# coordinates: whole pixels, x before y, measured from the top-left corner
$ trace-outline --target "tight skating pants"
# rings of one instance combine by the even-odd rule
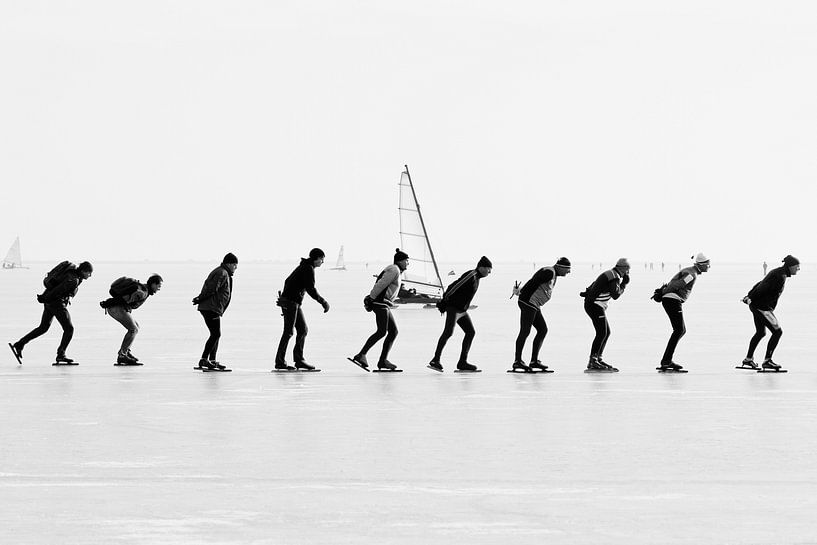
[[[205,344],[201,358],[211,361],[216,361],[219,342],[221,334],[221,316],[211,311],[199,311],[203,317],[210,334]]]
[[[679,341],[683,337],[686,332],[681,301],[673,298],[662,298],[662,305],[669,318],[673,330],[669,339],[664,353],[661,360],[662,364],[672,362],[673,355]]]
[[[521,361],[523,349],[532,327],[536,329],[536,334],[532,343],[532,347],[531,362],[537,361],[541,346],[547,334],[548,330],[546,322],[540,309],[518,301],[518,306],[520,310],[520,330],[516,340],[515,351],[515,361]]]
[[[592,343],[590,357],[601,357],[611,332],[608,321],[606,317],[606,309],[603,308],[591,301],[585,301],[584,305],[584,309],[586,313],[590,318],[593,324],[595,331],[595,336]]]
[[[62,338],[57,349],[57,355],[64,355],[67,348],[73,336],[74,330],[70,314],[65,306],[59,303],[43,304],[44,307],[41,319],[41,323],[34,329],[18,341],[19,346],[23,346],[32,340],[42,335],[48,331],[54,318],[56,318],[63,330]]]
[[[379,361],[386,361],[391,348],[398,334],[398,329],[391,310],[387,307],[374,306],[373,312],[376,318],[376,331],[368,338],[360,352],[364,357],[370,349],[381,339],[385,338],[383,342],[381,353]]]
[[[295,363],[299,363],[304,362],[304,350],[305,340],[308,333],[308,329],[302,309],[300,304],[293,303],[281,308],[284,320],[283,331],[279,343],[275,360],[275,364],[280,364],[285,363],[287,349],[289,341],[293,334],[293,328],[296,333],[295,345],[293,351],[293,358]]]
[[[440,362],[442,352],[448,340],[453,334],[455,324],[459,326],[463,331],[464,335],[460,357],[457,363],[467,363],[468,356],[475,334],[475,330],[468,312],[457,312],[454,310],[447,310],[445,326],[438,342],[434,357],[434,361]]]
[[[747,354],[747,358],[753,358],[755,350],[760,341],[765,335],[765,330],[768,328],[771,332],[771,337],[767,345],[765,357],[766,360],[771,359],[774,351],[782,335],[782,329],[776,317],[772,311],[768,310],[760,310],[750,305],[750,310],[752,313],[756,330],[755,334],[750,340],[749,346]]]

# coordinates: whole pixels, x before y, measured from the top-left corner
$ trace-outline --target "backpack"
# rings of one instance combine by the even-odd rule
[[[668,284],[664,283],[661,287],[655,289],[653,294],[650,298],[656,302],[660,303],[662,301],[662,297],[666,288]]]
[[[139,287],[139,282],[135,279],[127,277],[120,277],[112,283],[108,293],[115,298],[124,298],[134,293]]]
[[[49,271],[44,278],[43,284],[46,290],[53,289],[60,285],[67,275],[68,271],[77,271],[77,266],[69,261],[63,261]]]

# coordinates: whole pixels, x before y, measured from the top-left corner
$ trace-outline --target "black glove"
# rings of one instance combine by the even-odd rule
[[[630,279],[629,274],[624,274],[622,278],[622,283],[621,281],[622,287],[623,287],[630,283]]]
[[[330,307],[328,302],[325,300],[324,299],[321,303],[322,308],[323,306],[324,313],[330,312],[329,311]]]
[[[45,302],[44,298],[44,294],[38,294],[36,297],[38,303],[40,303],[44,304]]]
[[[192,303],[193,305],[197,305],[200,304],[200,300],[199,296],[197,296],[192,299]]]

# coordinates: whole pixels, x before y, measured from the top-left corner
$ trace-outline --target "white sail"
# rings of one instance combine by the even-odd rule
[[[406,165],[406,170],[402,172],[399,184],[400,191],[399,210],[400,228],[400,249],[409,255],[410,265],[403,275],[403,281],[407,289],[413,288],[419,293],[434,295],[441,295],[443,285],[431,247],[422,215],[408,170]]]
[[[2,264],[2,268],[23,268],[21,256],[20,245],[19,237],[17,237],[14,242],[11,246]]]
[[[345,264],[344,253],[344,249],[343,245],[341,245],[336,264],[337,265],[329,270],[346,270]]]

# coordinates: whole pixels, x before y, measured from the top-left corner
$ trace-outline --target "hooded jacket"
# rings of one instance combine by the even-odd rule
[[[208,276],[204,283],[198,298],[199,299],[198,310],[212,312],[220,316],[225,312],[230,303],[233,284],[232,273],[222,264],[213,270]]]

